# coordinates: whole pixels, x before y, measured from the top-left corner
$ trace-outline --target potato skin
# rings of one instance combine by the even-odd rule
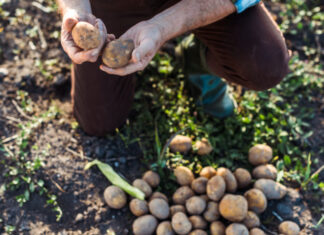
[[[151,196],[149,200],[150,201],[156,198],[159,198],[165,200],[167,203],[169,201],[166,195],[160,192],[154,192]]]
[[[183,187],[178,188],[173,195],[173,200],[174,204],[186,205],[185,204],[186,200],[195,195],[194,194],[193,190],[190,187],[186,186],[181,186]]]
[[[210,227],[210,231],[211,235],[225,235],[225,229],[226,229],[224,224],[220,221],[215,221],[211,223]]]
[[[220,215],[219,210],[219,204],[215,202],[211,201],[209,202],[208,202],[206,211],[205,211],[203,215],[205,219],[209,222],[212,222],[218,220]]]
[[[153,188],[156,188],[160,183],[160,177],[157,173],[150,170],[150,171],[145,172],[142,178],[144,180]]]
[[[263,232],[264,231],[258,228],[254,228],[250,230],[250,235],[267,235]]]
[[[207,231],[206,233],[205,231],[200,229],[197,229],[189,233],[189,235],[207,235]]]
[[[247,228],[242,224],[237,223],[233,223],[231,224],[227,227],[225,231],[226,233],[226,235],[249,235],[249,232]]]
[[[156,231],[156,235],[173,235],[175,234],[172,228],[171,222],[169,221],[163,221],[165,222],[161,222],[158,226]]]
[[[272,159],[273,155],[273,153],[271,147],[267,145],[263,144],[258,144],[249,149],[249,154],[249,158],[248,156],[249,162],[253,165],[257,165],[266,164]]]
[[[206,220],[204,220],[204,218],[198,215],[194,215],[190,217],[189,216],[189,221],[190,221],[193,227],[193,229],[206,229],[208,224]]]
[[[202,213],[205,209],[206,207],[206,203],[201,197],[197,196],[194,196],[190,198],[186,201],[186,208],[188,213],[192,215],[198,215]]]
[[[225,181],[224,181],[223,177],[219,176],[215,175],[217,176],[214,176],[208,181],[206,190],[207,192],[208,197],[212,200],[217,201],[224,195],[226,187]]]
[[[247,201],[244,197],[240,195],[226,194],[222,199],[220,202],[219,207],[219,211],[222,216],[226,219],[233,222],[238,222],[242,221],[246,217],[248,210],[248,205]]]
[[[286,235],[298,235],[300,233],[300,229],[298,225],[295,223],[291,221],[286,221],[282,222],[279,226],[279,233]]]
[[[111,68],[119,68],[123,67],[128,64],[128,63],[131,58],[132,52],[134,49],[134,44],[133,40],[128,39],[128,40],[117,39],[110,42],[108,44],[104,50],[103,53],[102,57],[103,63],[107,66]]]
[[[242,168],[238,168],[234,171],[234,175],[235,177],[237,182],[238,188],[244,188],[250,185],[251,183],[252,178],[250,172],[247,170]]]
[[[154,215],[157,218],[161,220],[168,218],[170,212],[168,203],[164,200],[159,198],[158,198],[151,200],[149,203],[149,210],[153,216]]]
[[[149,184],[145,181],[141,179],[137,179],[133,181],[133,186],[139,189],[144,193],[146,198],[147,198],[152,194],[152,190]]]
[[[188,185],[192,185],[191,184],[194,179],[194,176],[192,172],[189,168],[183,166],[179,166],[174,170],[174,174],[176,177],[177,182],[182,186]]]
[[[123,190],[122,191],[119,187],[115,186],[112,185],[112,186],[107,187],[104,192],[104,198],[109,207],[115,209],[119,209],[123,208],[126,204],[127,203],[127,199],[126,195]]]
[[[170,208],[170,212],[172,217],[175,213],[180,212],[186,213],[186,210],[184,206],[182,205],[172,205]]]
[[[73,27],[72,32],[72,38],[76,45],[84,50],[88,50],[93,49],[99,47],[99,46],[101,42],[100,33],[98,29],[90,23],[81,21],[82,22],[79,22]]]
[[[169,147],[171,151],[171,152],[175,153],[178,152],[182,154],[187,154],[192,148],[192,142],[191,138],[190,138],[186,136],[180,135],[176,135],[172,140],[170,143]]]
[[[201,170],[200,175],[201,177],[205,177],[205,178],[209,179],[216,175],[217,172],[216,171],[213,167],[209,166],[208,166],[206,167],[205,167]]]
[[[287,188],[283,185],[279,183],[269,179],[258,179],[254,184],[254,188],[256,188],[262,191],[266,197],[266,198],[270,200],[273,199],[281,199],[285,196],[287,192]]]
[[[255,212],[251,211],[248,211],[247,215],[243,221],[243,224],[249,229],[256,227],[259,227],[260,225],[260,220],[258,216]]]
[[[140,217],[139,217],[134,221],[132,226],[133,230],[133,233],[136,235],[149,235],[153,234],[158,224],[158,223],[157,219],[153,216],[151,215],[144,215]]]
[[[185,214],[181,212],[177,212],[172,218],[172,227],[174,231],[178,234],[182,235],[187,234],[191,231],[192,227],[192,225],[188,218]]]
[[[197,141],[194,146],[197,150],[197,154],[201,156],[210,154],[213,150],[213,148],[210,143],[206,138],[202,138],[202,140]]]
[[[204,177],[198,177],[198,178],[193,180],[191,184],[191,188],[197,193],[199,194],[203,194],[206,193],[206,189],[208,181],[208,179]]]
[[[232,193],[234,193],[237,189],[237,182],[235,177],[232,172],[228,169],[223,167],[217,169],[217,175],[223,177],[225,181],[226,185],[226,191]]]
[[[265,164],[267,165],[260,165],[255,168],[252,173],[253,177],[256,179],[260,179],[262,178],[275,180],[277,177],[277,170],[274,166],[270,164]]]
[[[261,190],[257,189],[253,188],[255,189],[251,189],[245,192],[244,196],[247,200],[248,204],[248,209],[255,212],[255,213],[259,214],[265,211],[267,207],[267,199],[263,192]]]
[[[145,201],[140,200],[136,198],[135,198],[133,199],[132,199],[129,205],[131,211],[134,215],[138,217],[148,213],[149,209],[148,208],[147,202]]]

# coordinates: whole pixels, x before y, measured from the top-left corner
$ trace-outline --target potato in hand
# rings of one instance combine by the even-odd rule
[[[132,53],[135,47],[133,40],[126,40],[118,39],[110,42],[108,44],[104,50],[103,53],[102,57],[103,63],[107,66],[111,68],[119,68],[123,67],[128,64],[130,59],[131,59]]]
[[[72,32],[72,37],[76,45],[81,48],[85,50],[88,50],[93,49],[99,47],[99,46],[101,42],[100,33],[98,29],[96,27],[89,23],[85,22],[81,21],[83,22],[79,22],[73,27]]]

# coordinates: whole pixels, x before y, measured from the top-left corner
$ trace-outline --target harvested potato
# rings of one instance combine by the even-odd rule
[[[186,201],[186,208],[188,213],[192,215],[198,215],[202,213],[205,209],[206,207],[206,203],[201,197],[197,196],[194,196],[190,198]]]
[[[131,212],[136,216],[138,216],[138,217],[148,213],[149,209],[146,201],[141,200],[134,198],[136,199],[132,199],[129,205],[130,207]]]
[[[208,202],[206,211],[205,211],[203,215],[205,219],[209,222],[211,222],[215,221],[219,218],[220,214],[219,211],[219,207],[218,203],[211,201],[209,202]]]
[[[234,171],[234,175],[236,179],[238,186],[238,188],[244,188],[250,185],[251,183],[252,178],[250,172],[247,170],[242,168],[238,168]]]
[[[193,180],[191,184],[191,187],[196,193],[201,194],[206,193],[206,190],[208,179],[204,177],[198,177],[198,178]]]
[[[286,221],[282,222],[279,226],[279,233],[286,235],[298,235],[300,233],[300,229],[298,225],[295,223],[291,221]]]
[[[244,196],[248,202],[248,209],[255,212],[255,213],[259,214],[265,211],[267,207],[267,201],[266,197],[262,191],[254,188],[255,189],[251,189],[245,192]]]
[[[210,227],[210,231],[211,235],[225,235],[225,228],[224,224],[220,221],[215,221],[211,223]]]
[[[197,229],[189,233],[189,235],[207,235],[207,231],[206,233],[205,231],[200,229]]]
[[[134,221],[132,226],[133,230],[133,233],[136,235],[149,235],[153,234],[158,224],[158,223],[157,219],[153,216],[151,215],[144,215],[140,217],[139,217]]]
[[[154,192],[151,196],[149,200],[150,201],[156,198],[159,198],[165,200],[167,203],[169,201],[166,195],[160,192]]]
[[[209,179],[216,175],[217,172],[216,171],[213,167],[209,166],[208,166],[206,167],[205,167],[201,170],[200,175],[201,177],[205,177],[205,178]]]
[[[73,40],[77,46],[85,50],[89,50],[92,49],[99,47],[100,43],[101,43],[101,39],[99,30],[94,26],[91,24],[87,22],[79,22],[73,27],[72,32],[72,36]]]
[[[270,164],[265,164],[267,165],[260,165],[255,168],[252,173],[253,177],[257,179],[261,179],[262,178],[275,180],[277,177],[277,170],[274,166]]]
[[[170,212],[168,203],[163,199],[157,198],[155,198],[149,202],[149,209],[150,213],[156,217],[157,218],[162,220],[168,218]]]
[[[258,228],[254,228],[250,230],[250,235],[267,235],[263,232],[264,231]]]
[[[260,220],[258,216],[255,212],[251,211],[248,211],[247,215],[243,221],[242,221],[245,226],[249,229],[256,227],[259,227],[260,225]]]
[[[214,176],[208,181],[206,190],[207,192],[208,197],[212,200],[217,201],[224,195],[226,187],[225,181],[224,181],[223,177],[219,176],[215,175],[217,176]]]
[[[158,226],[156,231],[156,235],[173,235],[175,234],[172,228],[171,222],[169,221],[163,221],[165,222],[161,222]]]
[[[249,149],[249,154],[249,158],[248,156],[249,162],[253,165],[259,165],[268,163],[272,158],[273,154],[271,147],[267,145],[263,144],[258,144]]]
[[[133,181],[133,186],[139,189],[144,193],[146,198],[147,198],[152,194],[152,190],[149,184],[145,181],[141,179],[137,179]]]
[[[265,194],[266,198],[270,200],[273,199],[279,199],[283,198],[286,194],[287,192],[287,188],[283,185],[279,183],[269,179],[258,179],[254,184],[254,188],[256,188],[260,190]]]
[[[117,39],[110,42],[108,44],[104,50],[103,52],[102,59],[104,64],[111,68],[119,68],[123,67],[128,64],[129,60],[130,60],[135,46],[133,40],[128,39],[128,40]]]
[[[226,191],[229,192],[234,193],[236,191],[237,187],[237,182],[235,177],[232,172],[228,169],[223,167],[217,169],[217,175],[223,177],[225,181],[226,185]]]
[[[191,138],[190,138],[186,136],[180,135],[176,135],[172,140],[170,143],[169,147],[171,151],[175,153],[178,152],[182,154],[187,154],[192,148],[192,142]]]
[[[148,172],[145,172],[142,178],[144,180],[153,188],[156,188],[160,183],[160,177],[156,172],[150,171],[146,171]]]
[[[172,227],[174,231],[178,234],[187,234],[191,231],[192,227],[192,225],[188,218],[185,214],[181,212],[177,212],[172,218]]]
[[[192,225],[193,229],[206,229],[208,224],[206,220],[204,220],[204,218],[198,215],[194,215],[190,217],[189,218],[189,219]]]
[[[126,195],[123,190],[122,191],[119,187],[115,186],[112,185],[112,186],[107,187],[104,192],[104,198],[109,207],[115,209],[119,209],[123,208],[126,204],[127,203],[127,199]]]
[[[196,142],[194,146],[197,150],[197,154],[201,156],[210,154],[212,152],[213,148],[210,143],[206,138],[203,138],[203,139]]]
[[[227,227],[225,231],[226,233],[226,235],[249,235],[249,232],[247,228],[242,224],[237,223],[233,223],[231,224]]]
[[[194,176],[192,172],[189,168],[183,166],[179,166],[174,170],[174,174],[176,177],[176,179],[179,184],[183,186],[187,185],[191,185],[192,181],[194,180]]]
[[[183,187],[178,188],[173,195],[173,202],[176,204],[184,205],[187,199],[188,199],[193,196],[194,196],[194,192],[193,191],[190,187],[186,186],[181,186]]]
[[[186,210],[184,206],[182,205],[172,205],[170,208],[170,212],[172,217],[175,213],[180,212],[186,213]]]
[[[243,220],[246,216],[248,211],[248,205],[247,201],[244,197],[240,195],[226,194],[222,199],[220,202],[219,207],[219,211],[222,216],[226,219],[233,222],[239,222]]]

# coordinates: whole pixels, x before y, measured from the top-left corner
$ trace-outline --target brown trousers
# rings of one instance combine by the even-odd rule
[[[197,38],[207,46],[207,63],[210,70],[217,75],[229,81],[234,82],[250,89],[263,90],[270,88],[278,84],[287,73],[289,57],[283,36],[278,27],[262,3],[239,14],[235,13],[219,21],[193,31]],[[71,93],[75,117],[84,131],[91,135],[102,136],[114,130],[125,122],[132,105],[135,85],[135,80],[133,76],[120,77],[107,74],[99,69],[101,62],[100,58],[96,63],[85,63],[81,65],[73,64],[72,75],[72,89]],[[92,9],[95,16],[103,20],[109,33],[114,33],[117,38],[133,25],[141,21],[146,20],[164,9],[174,4],[179,0],[91,0]]]

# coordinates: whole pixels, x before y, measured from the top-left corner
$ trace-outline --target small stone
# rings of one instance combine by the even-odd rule
[[[3,78],[7,76],[9,72],[8,71],[6,68],[0,68],[0,78]]]
[[[79,213],[78,213],[75,219],[76,224],[77,223],[83,220],[83,216],[84,218],[83,214]]]

